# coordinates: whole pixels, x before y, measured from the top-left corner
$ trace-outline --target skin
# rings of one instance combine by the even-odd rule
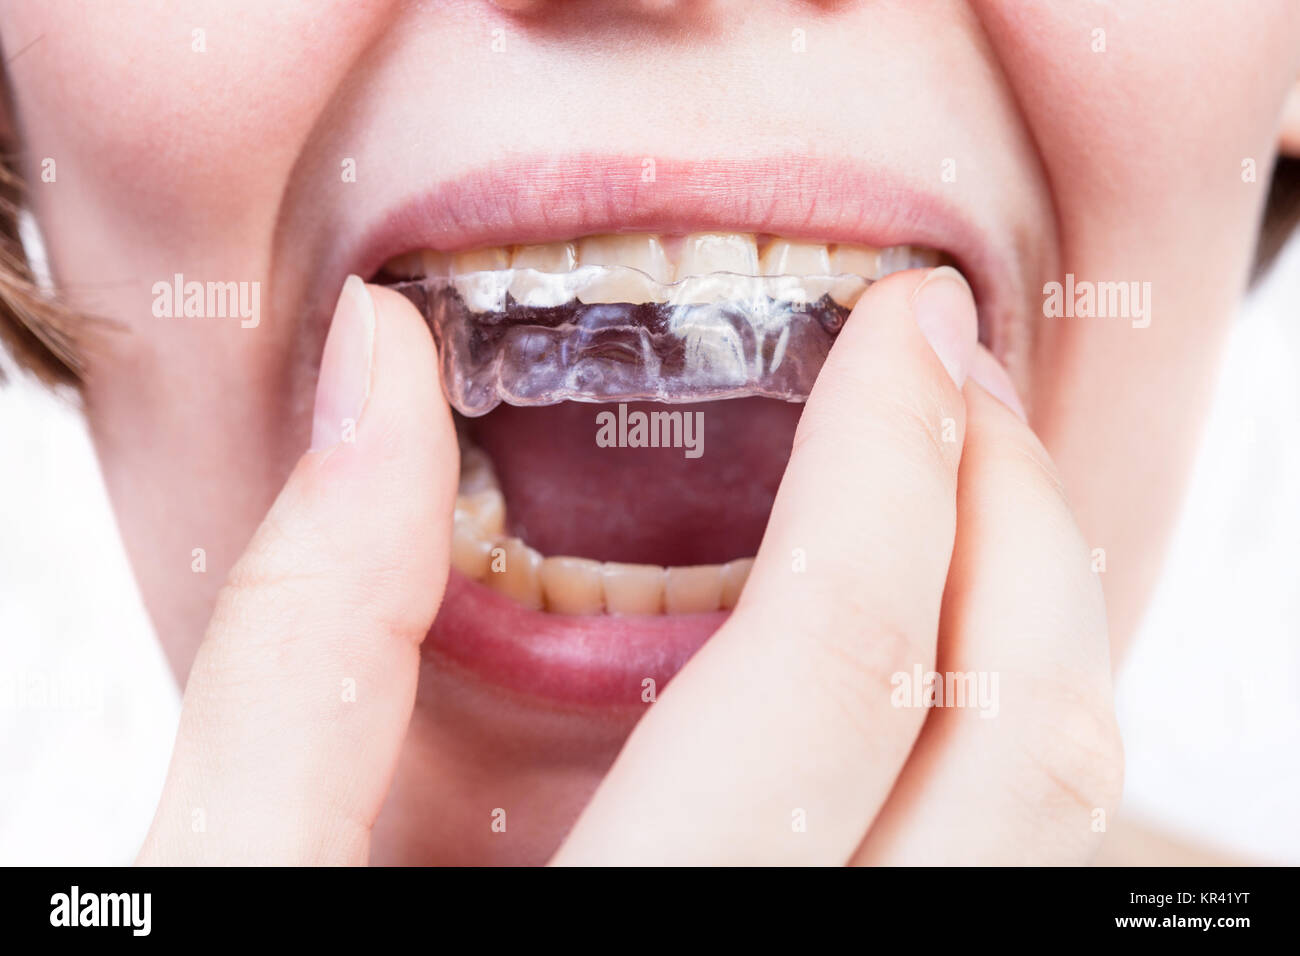
[[[178,677],[191,681],[171,778],[144,858],[159,861],[210,857],[390,861],[545,861],[587,805],[560,859],[1077,861],[1096,848],[1088,813],[1114,802],[1119,771],[1091,549],[1103,548],[1112,661],[1123,653],[1160,564],[1226,330],[1243,288],[1276,143],[1296,143],[1296,109],[1283,109],[1300,67],[1300,11],[1284,0],[1261,0],[1224,23],[1212,2],[1035,5],[1006,2],[785,4],[737,12],[721,1],[648,12],[635,4],[543,6],[522,18],[467,0],[433,10],[401,3],[191,3],[113,11],[55,1],[0,4],[0,37],[9,55],[37,41],[8,66],[9,117],[58,283],[77,307],[121,324],[93,339],[85,405],[124,538],[154,622]],[[435,681],[401,643],[436,606],[437,595],[375,572],[379,596],[367,589],[365,529],[315,554],[329,586],[285,603],[295,522],[334,528],[350,499],[381,509],[402,481],[413,512],[384,515],[419,570],[439,569],[453,459],[429,350],[412,310],[378,293],[371,396],[352,448],[305,456],[328,314],[343,277],[324,268],[336,236],[362,229],[359,211],[381,207],[401,190],[485,167],[509,148],[542,153],[617,145],[631,154],[713,159],[792,148],[872,158],[920,171],[957,159],[956,197],[1003,227],[1028,317],[1041,315],[1041,283],[1064,276],[1152,283],[1153,323],[1030,318],[1009,365],[1034,431],[970,383],[961,393],[915,332],[909,296],[919,275],[881,284],[860,305],[810,403],[764,550],[817,539],[827,568],[816,638],[860,680],[838,683],[826,669],[784,676],[777,623],[796,603],[776,558],[760,556],[764,601],[747,600],[623,744],[627,722],[542,717],[448,677]],[[988,742],[969,712],[936,711],[923,727],[911,711],[881,710],[880,683],[903,663],[933,660],[1060,678],[1003,702],[1010,733]],[[392,703],[362,738],[331,721],[304,722],[287,691],[330,659],[329,634],[309,654],[286,635],[331,620],[353,620]],[[268,293],[260,326],[152,319],[152,284],[177,272],[260,281]],[[864,461],[912,462],[930,495],[909,489],[888,526],[860,485],[827,496],[807,492],[820,455],[842,456],[860,440],[865,413],[877,446]],[[893,393],[962,422],[961,459],[929,455],[887,399]],[[916,543],[916,558],[875,569],[865,598],[844,541],[888,533]],[[641,833],[618,821],[683,802],[747,808],[709,827],[661,817]],[[495,841],[484,822],[493,807],[527,802],[554,808],[526,834]],[[962,779],[989,774],[986,844],[963,843]],[[356,758],[376,786],[306,802],[327,765]],[[200,848],[185,836],[197,780],[212,818],[251,821]],[[769,669],[784,703],[778,711],[736,699],[736,676]],[[414,437],[425,458],[410,461],[367,431],[379,420]],[[820,807],[832,825],[790,842],[789,807]],[[1016,728],[1055,730],[1066,747],[1014,746]],[[268,807],[303,815],[292,839],[273,839]],[[524,726],[544,745],[522,756],[508,742]],[[816,55],[787,55],[794,27],[805,29]],[[970,354],[985,388],[1004,385],[979,351]],[[736,735],[772,741],[762,760],[737,748]],[[358,182],[339,184],[339,156],[357,158]],[[256,779],[266,799],[230,814]],[[508,57],[490,53],[491,29],[507,30]],[[891,605],[905,594],[926,613],[916,620]],[[1020,569],[1043,566],[1041,588],[1027,588]],[[978,521],[970,503],[1010,500]],[[1017,621],[1036,643],[1005,646]],[[57,160],[57,181],[40,183],[44,157]],[[206,549],[207,573],[191,572],[193,548]],[[291,649],[266,668],[266,643]],[[193,28],[204,28],[207,53],[192,51]],[[821,713],[828,679],[838,711]]]

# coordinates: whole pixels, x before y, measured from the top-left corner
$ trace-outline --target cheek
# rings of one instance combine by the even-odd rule
[[[31,201],[61,288],[84,312],[111,318],[117,325],[90,344],[92,374],[85,391],[87,413],[126,542],[163,633],[200,634],[215,588],[262,515],[305,439],[298,415],[286,412],[284,377],[294,324],[265,316],[257,330],[221,322],[161,320],[151,316],[154,283],[178,272],[202,280],[266,281],[281,194],[321,108],[376,30],[383,28],[391,4],[336,0],[135,1],[120,4],[17,0],[0,8],[0,36],[8,52],[32,45],[7,67]],[[211,583],[196,587],[183,562],[160,560],[161,555],[188,555],[197,544],[207,548]],[[56,181],[45,185],[38,177],[45,157],[56,162]]]
[[[1133,329],[1128,318],[1043,319],[1037,323],[1030,388],[1035,426],[1064,474],[1078,518],[1092,546],[1104,548],[1116,572],[1105,577],[1113,633],[1121,642],[1134,628],[1158,569],[1159,549],[1171,527],[1211,390],[1220,347],[1246,280],[1272,162],[1280,104],[1300,65],[1300,7],[1289,0],[1258,0],[1226,18],[1215,0],[1128,0],[1124,4],[1022,3],[1011,0],[977,0],[976,4],[1032,133],[1056,209],[1062,272],[1088,282],[1149,282],[1148,327]],[[1252,161],[1257,175],[1242,177]]]
[[[213,323],[160,322],[152,316],[155,284],[179,273],[193,279],[269,284],[272,240],[284,189],[321,108],[376,30],[383,29],[391,3],[309,0],[86,4],[72,0],[46,0],[40,4],[22,2],[0,9],[0,34],[7,50],[37,40],[10,68],[20,138],[33,184],[44,158],[56,163],[57,180],[30,188],[30,202],[44,234],[57,283],[78,309],[112,319],[126,334],[89,325],[82,348],[93,356],[94,376],[86,389],[99,418],[144,414],[158,432],[183,428],[181,396],[191,395],[199,378],[223,396],[218,415],[254,417],[250,403],[280,401],[294,323],[265,320],[254,332]],[[175,420],[151,415],[150,408],[173,410]],[[112,387],[125,379],[135,383],[130,390]]]
[[[164,225],[169,243],[213,239],[213,229],[248,225],[261,212],[274,213],[278,195],[322,99],[365,41],[370,24],[380,24],[387,3],[361,3],[344,0],[268,3],[249,1],[87,4],[74,0],[44,0],[39,4],[18,3],[2,11],[0,26],[6,49],[40,38],[11,68],[19,132],[33,163],[48,156],[86,191],[124,227],[145,226],[156,236]]]
[[[1282,97],[1300,66],[1300,6],[1289,0],[1259,0],[1234,13],[1227,28],[1219,0],[1129,0],[1122,4],[1025,4],[1012,0],[975,0],[1000,57],[1008,71],[1061,201],[1095,209],[1130,204],[1129,209],[1149,210],[1157,220],[1172,207],[1198,206],[1203,217],[1262,201],[1259,191],[1243,192],[1240,174],[1243,159],[1257,160],[1261,182],[1266,182]]]
[[[1198,420],[1177,407],[1176,395],[1204,390],[1221,340],[1247,278],[1273,160],[1281,102],[1300,68],[1300,6],[1289,0],[1259,0],[1226,23],[1216,0],[1131,0],[1123,4],[1026,4],[1005,0],[975,0],[1036,146],[1055,212],[1062,281],[1071,274],[1084,281],[1150,284],[1145,327],[1135,332],[1126,322],[1042,320],[1034,337],[1032,399],[1043,412],[1070,419],[1074,431],[1084,423],[1066,408],[1082,401],[1097,414],[1097,400],[1085,391],[1104,387],[1121,394],[1154,381],[1167,382],[1145,414],[1159,430],[1194,431]],[[1051,419],[1042,423],[1049,432],[1065,425]]]

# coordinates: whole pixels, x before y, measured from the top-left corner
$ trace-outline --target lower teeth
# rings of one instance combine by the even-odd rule
[[[871,281],[858,276],[743,276],[724,273],[694,276],[667,285],[629,267],[584,266],[564,274],[512,269],[402,282],[393,286],[413,301],[429,321],[439,347],[443,383],[449,402],[465,416],[482,416],[501,402],[523,406],[550,405],[564,401],[615,402],[644,400],[679,403],[757,396],[797,402],[805,400],[837,334],[852,307]]]
[[[545,557],[518,538],[505,535],[505,503],[486,455],[477,447],[462,445],[460,486],[455,509],[451,564],[460,574],[480,582],[522,606],[564,614],[652,614],[699,613],[734,608],[753,560],[741,559],[722,564],[677,567],[597,561],[569,556]]]

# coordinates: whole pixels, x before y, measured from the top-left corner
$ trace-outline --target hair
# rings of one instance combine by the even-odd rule
[[[53,290],[41,288],[26,255],[19,232],[23,193],[21,181],[8,157],[0,162],[0,341],[20,367],[50,386],[78,386],[86,368],[86,343],[78,340],[78,329],[84,330],[89,320],[64,304]],[[1268,270],[1300,218],[1300,159],[1279,157],[1271,182],[1251,280],[1258,281]],[[0,366],[0,382],[4,377],[4,369]]]
[[[1270,186],[1260,238],[1257,246],[1252,282],[1259,280],[1269,269],[1300,219],[1300,158],[1279,157]]]
[[[20,218],[22,211],[22,183],[8,160],[0,163],[0,340],[20,368],[32,373],[40,380],[51,385],[76,385],[84,372],[83,353],[77,342],[76,331],[79,323],[76,313],[61,303],[55,294],[40,287],[25,252],[20,235]],[[0,381],[5,371],[0,366]]]

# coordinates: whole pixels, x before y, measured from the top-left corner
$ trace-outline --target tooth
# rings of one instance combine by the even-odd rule
[[[831,254],[830,259],[832,274],[849,274],[871,279],[879,277],[879,268],[880,250],[873,247],[843,244],[837,244]]]
[[[479,529],[482,536],[490,540],[503,535],[505,511],[504,498],[500,490],[494,487],[466,494],[458,495],[456,501],[456,517],[458,522],[463,518]]]
[[[663,567],[655,565],[641,565],[606,562],[602,567],[603,590],[606,610],[612,614],[632,614],[653,615],[662,613],[665,571]]]
[[[423,267],[423,254],[420,250],[396,256],[384,263],[382,268],[385,273],[401,278],[415,278],[425,275]]]
[[[905,246],[895,246],[882,249],[879,258],[878,273],[879,277],[884,277],[907,268],[910,257],[910,250]]]
[[[719,609],[723,586],[722,567],[714,565],[675,567],[667,568],[664,577],[664,608],[668,614],[709,612]]]
[[[487,489],[497,487],[494,471],[490,458],[480,447],[465,444],[460,451],[460,459],[459,494],[463,495],[472,494]]]
[[[804,276],[825,276],[831,274],[831,265],[828,247],[822,244],[776,239],[767,244],[760,262],[761,274],[771,276],[787,275]]]
[[[509,257],[507,249],[500,247],[492,247],[457,253],[451,257],[451,274],[456,275],[477,272],[503,270],[509,268]]]
[[[679,281],[671,297],[672,303],[686,305],[741,300],[752,297],[755,285],[752,277],[757,274],[758,255],[755,238],[749,234],[699,233],[686,236],[681,241],[675,275]]]
[[[765,276],[782,277],[768,284],[771,296],[780,301],[803,303],[816,302],[830,291],[834,284],[828,277],[831,272],[828,248],[821,244],[774,239],[765,248],[760,266]],[[814,279],[808,277],[824,277]]]
[[[869,281],[856,275],[843,275],[833,280],[829,293],[833,301],[845,308],[851,310],[866,289]]]
[[[562,275],[571,272],[576,264],[575,244],[568,242],[520,246],[515,249],[511,261],[511,267],[515,272],[509,287],[510,293],[516,301],[525,306],[543,308],[560,306],[571,300],[570,285],[564,280],[551,278],[550,275],[520,274],[520,270],[531,270],[535,273],[542,273]]]
[[[543,595],[540,573],[541,555],[517,538],[508,538],[497,545],[505,552],[501,556],[492,555],[484,582],[494,590],[521,605],[537,610],[543,607]],[[500,556],[505,560],[501,571],[493,568]]]
[[[560,273],[571,271],[575,267],[576,261],[575,245],[569,241],[543,244],[525,245],[516,247],[511,258],[511,267],[515,269],[533,269],[541,272]]]
[[[757,246],[754,236],[746,234],[714,233],[699,233],[686,236],[682,241],[676,271],[676,277],[706,275],[717,272],[728,272],[746,276],[757,275],[758,257]]]
[[[490,458],[482,448],[470,443],[467,438],[459,445],[460,455],[460,469],[463,477],[466,473],[486,472],[491,470]]]
[[[592,560],[570,557],[550,557],[542,561],[540,575],[547,610],[555,613],[588,615],[602,613],[605,607],[601,563]]]
[[[659,284],[672,282],[672,269],[662,245],[657,236],[646,234],[632,235],[606,235],[589,237],[578,241],[577,262],[579,266],[624,266],[612,274],[593,277],[578,292],[578,299],[584,303],[635,303],[663,302],[666,297]]]
[[[476,312],[495,312],[504,309],[506,291],[510,277],[508,252],[505,248],[493,247],[454,254],[450,261],[450,271],[454,286],[470,310]]]
[[[670,282],[672,278],[672,269],[659,238],[649,234],[631,234],[627,235],[606,235],[589,237],[578,242],[577,259],[579,265],[625,266],[638,269],[660,282]]]
[[[745,558],[731,561],[722,566],[721,574],[722,586],[720,606],[725,609],[731,609],[735,607],[754,562],[754,558]]]
[[[941,263],[942,257],[938,251],[926,248],[903,245],[886,248],[880,251],[880,261],[879,272],[882,277],[899,271],[910,269],[935,267]]]
[[[427,277],[449,277],[452,273],[452,256],[448,253],[431,250],[422,250],[420,254],[420,274]]]
[[[475,313],[490,313],[502,311],[505,307],[505,299],[510,276],[509,271],[494,271],[454,277],[453,284],[469,311]]]
[[[943,253],[933,249],[912,246],[910,262],[910,268],[935,268],[945,262]]]
[[[839,244],[832,251],[830,259],[832,273],[843,278],[836,280],[830,291],[831,298],[842,307],[852,309],[866,287],[866,283],[850,277],[861,277],[868,279],[880,277],[880,250],[873,247]]]
[[[456,520],[453,527],[450,557],[451,564],[457,571],[474,580],[481,580],[488,575],[490,558],[491,542],[482,537],[478,528],[471,523],[463,520]]]

